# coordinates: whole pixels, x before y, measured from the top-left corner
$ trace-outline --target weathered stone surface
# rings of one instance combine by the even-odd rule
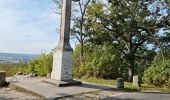
[[[73,57],[73,52],[71,51],[65,51],[57,50],[59,51],[55,51],[53,57],[54,61],[53,59],[53,67],[51,75],[52,80],[53,79],[55,79],[59,81],[71,80],[73,79],[72,77],[72,73]]]
[[[39,97],[25,92],[21,92],[7,87],[3,87],[5,88],[0,88],[0,100],[45,100],[40,98]]]
[[[138,75],[134,76],[133,77],[133,85],[135,86],[140,87],[140,80]]]
[[[117,87],[118,89],[121,88],[119,89],[124,88],[124,82],[123,78],[117,78]]]
[[[85,93],[98,91],[102,90],[111,89],[111,87],[105,86],[96,85],[87,83],[83,83],[83,85],[79,85],[64,87],[60,87],[53,85],[42,82],[42,80],[45,78],[27,78],[20,80],[11,78],[11,79],[7,80],[11,82],[11,87],[22,89],[23,89],[29,92],[43,97],[47,99],[48,100],[54,99],[55,100],[62,97],[75,96],[73,95]]]
[[[6,72],[4,71],[0,71],[0,88],[5,82],[6,76]]]
[[[43,79],[42,82],[53,85],[60,87],[71,86],[78,85],[82,85],[82,82],[76,80],[72,80],[60,81],[52,79],[46,78],[48,79]]]

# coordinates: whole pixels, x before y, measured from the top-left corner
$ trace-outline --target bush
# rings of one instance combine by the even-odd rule
[[[146,71],[145,69],[144,76],[144,82],[146,82],[148,84],[161,87],[170,87],[170,60],[167,60],[163,61],[155,62],[150,66],[152,67],[149,67]]]
[[[19,62],[21,63],[0,63],[0,71],[5,71],[7,75],[7,77],[13,76],[14,75],[18,72],[25,72],[26,70],[25,71],[26,67],[27,64],[23,62]]]
[[[79,58],[80,46],[78,45],[75,50],[74,53],[74,65],[73,72],[75,77],[80,77],[78,78],[85,77],[90,77],[101,78],[112,79],[116,79],[118,77],[123,77],[127,76],[124,74],[128,71],[124,71],[127,69],[123,66],[122,62],[124,62],[118,57],[120,57],[117,51],[112,45],[110,45],[106,44],[101,46],[93,45],[85,45],[84,48],[84,56],[83,63],[81,66],[79,63]]]
[[[34,73],[39,76],[45,76],[50,73],[51,73],[52,69],[52,53],[47,53],[49,54],[41,54],[37,59],[30,61],[28,65],[27,64],[27,69],[26,69],[28,73]]]

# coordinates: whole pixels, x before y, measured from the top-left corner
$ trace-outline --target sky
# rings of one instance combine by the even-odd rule
[[[59,28],[60,24],[60,16],[54,13],[55,12],[51,9],[54,9],[55,5],[52,0],[1,0],[0,3],[0,52],[7,53],[14,53],[33,54],[37,54],[50,52],[57,45],[59,38],[59,33],[56,32],[56,28]]]

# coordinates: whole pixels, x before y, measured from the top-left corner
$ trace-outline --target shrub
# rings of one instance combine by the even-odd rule
[[[85,77],[92,77],[99,78],[116,79],[118,77],[122,77],[126,76],[125,73],[126,68],[123,66],[122,61],[119,57],[121,57],[120,56],[115,48],[111,45],[106,44],[101,46],[93,45],[85,45],[84,48],[84,56],[83,63],[81,66],[79,63],[79,55],[80,49],[79,44],[76,48],[74,52],[74,65],[73,72],[75,77],[80,77],[78,78]]]
[[[7,75],[7,77],[13,76],[14,75],[18,72],[25,72],[26,70],[25,71],[26,67],[27,64],[23,62],[19,62],[21,63],[0,63],[0,71],[5,71]]]
[[[38,75],[39,76],[45,76],[49,73],[51,73],[52,67],[52,53],[47,53],[49,54],[41,54],[37,59],[30,61],[28,65],[27,66],[27,72],[30,73],[34,73]]]
[[[152,67],[149,67],[146,71],[145,69],[143,80],[144,78],[144,82],[146,82],[148,84],[161,87],[170,87],[170,60],[166,60],[164,61],[155,62],[150,66]]]

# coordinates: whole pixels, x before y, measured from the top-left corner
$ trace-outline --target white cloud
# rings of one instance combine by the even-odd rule
[[[60,19],[57,15],[52,12],[51,8],[54,7],[52,3],[53,3],[52,0],[1,0],[0,7],[0,13],[1,11],[0,18],[0,52],[5,52],[26,53],[40,53],[45,51],[49,51],[55,47],[57,45],[58,35],[55,31],[56,27],[59,27],[59,23]]]

